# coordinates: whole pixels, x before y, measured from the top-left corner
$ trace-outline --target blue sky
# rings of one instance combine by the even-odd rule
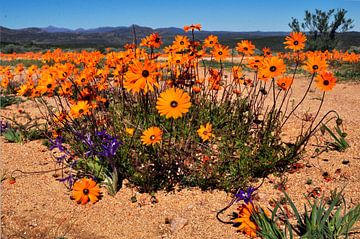
[[[40,27],[45,27],[49,25],[73,29],[80,28],[93,28],[101,26],[127,26],[134,24],[156,28],[173,26],[180,27],[194,23],[201,23],[204,30],[257,31],[289,31],[288,24],[293,16],[302,20],[305,10],[315,11],[315,8],[326,10],[333,8],[344,8],[348,10],[348,16],[356,21],[354,30],[360,31],[360,0],[266,0],[245,1],[239,0],[218,1],[206,0],[182,0],[170,1],[152,0],[148,1],[136,0],[128,1],[102,0],[0,0],[0,25],[11,28]]]

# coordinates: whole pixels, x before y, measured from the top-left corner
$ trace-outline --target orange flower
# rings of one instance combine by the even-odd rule
[[[125,130],[128,135],[133,136],[135,129],[133,128],[126,128]]]
[[[266,47],[262,49],[263,53],[265,57],[269,57],[273,55],[272,54],[270,48]]]
[[[95,203],[99,200],[100,194],[100,189],[99,187],[93,179],[82,178],[74,184],[73,188],[72,197],[76,202],[83,205],[87,203],[89,200],[93,203]]]
[[[239,231],[251,237],[256,237],[256,233],[257,229],[258,228],[256,224],[251,218],[252,215],[256,209],[254,209],[253,205],[250,203],[246,204],[242,204],[238,210],[239,210],[238,218],[237,218],[233,221],[241,223],[239,227],[238,226],[238,231]]]
[[[252,67],[252,69],[257,71],[258,70],[262,67],[262,61],[263,57],[257,56],[252,57],[250,60],[249,58],[248,64],[251,69]]]
[[[212,53],[214,57],[217,61],[222,61],[228,57],[230,56],[229,49],[227,46],[223,46],[219,44],[217,45],[216,45],[212,51]]]
[[[210,123],[206,123],[206,125],[201,125],[199,129],[197,131],[198,134],[201,138],[203,142],[207,141],[208,140],[215,135],[212,132],[212,125]]]
[[[175,39],[173,43],[174,47],[177,51],[182,51],[186,49],[190,46],[190,43],[188,37],[184,36],[177,35],[176,37],[175,35]]]
[[[237,45],[236,50],[239,52],[243,53],[245,55],[249,56],[253,54],[254,54],[255,47],[250,41],[246,40],[242,40],[239,44],[238,42]]]
[[[129,65],[129,69],[127,73],[126,74],[126,78],[124,82],[124,87],[129,91],[133,91],[131,92],[136,93],[143,89],[145,95],[148,91],[154,91],[154,86],[159,87],[159,85],[157,81],[157,77],[160,73],[156,71],[156,65],[155,63],[151,61],[145,60],[144,64],[138,60],[134,60],[133,64]]]
[[[286,67],[282,59],[279,58],[275,56],[272,57],[264,58],[261,69],[259,75],[264,75],[265,78],[273,78],[285,72],[286,71]]]
[[[218,44],[218,37],[213,35],[211,35],[207,37],[204,41],[205,48],[206,47],[213,48],[214,46]]]
[[[292,84],[293,80],[292,77],[286,76],[288,77],[284,77],[277,80],[277,82],[276,82],[279,87],[283,90],[288,90]]]
[[[318,75],[317,75],[316,79],[317,87],[322,91],[331,91],[334,86],[336,85],[336,79],[333,74],[332,72],[323,72]]]
[[[148,36],[143,39],[142,40],[140,45],[143,46],[151,48],[160,48],[160,47],[162,43],[161,38],[158,33],[152,33],[152,34]]]
[[[291,35],[289,36],[288,36],[284,39],[287,40],[283,43],[287,46],[284,47],[290,49],[294,51],[298,51],[303,49],[305,48],[306,36],[301,32],[293,32],[289,34]]]
[[[325,71],[327,68],[327,64],[325,58],[319,55],[314,54],[310,56],[309,56],[306,62],[305,63],[304,69],[313,74],[319,72]]]
[[[89,109],[90,107],[87,101],[80,101],[76,104],[71,106],[70,111],[71,116],[75,118],[78,118],[85,114],[89,113]]]
[[[161,142],[162,140],[162,135],[163,133],[161,129],[157,127],[151,127],[149,128],[143,132],[143,135],[141,136],[141,140],[144,145],[154,145]]]
[[[181,89],[175,88],[171,88],[167,90],[163,92],[162,92],[157,100],[157,103],[156,108],[160,114],[160,115],[165,116],[166,116],[167,120],[168,118],[172,118],[176,119],[177,118],[182,117],[182,115],[188,112],[191,105],[190,98],[190,97],[187,92],[185,92]]]
[[[192,24],[189,26],[184,26],[184,28],[183,28],[186,33],[188,31],[191,30],[193,31],[196,30],[200,31],[202,27],[201,24]]]

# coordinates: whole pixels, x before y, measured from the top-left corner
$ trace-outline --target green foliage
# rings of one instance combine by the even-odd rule
[[[292,224],[284,210],[278,203],[272,212],[271,217],[268,217],[264,211],[260,210],[252,216],[259,228],[259,234],[263,237],[268,239],[283,238],[293,238],[293,231],[302,238],[307,239],[329,239],[348,238],[349,233],[353,230],[353,226],[360,220],[360,205],[355,206],[348,211],[346,211],[346,207],[345,200],[342,195],[342,189],[340,192],[332,191],[331,199],[326,201],[323,197],[319,200],[312,202],[309,201],[309,211],[306,205],[304,205],[304,214],[300,214],[298,210],[291,199],[288,194],[284,191],[285,196],[293,212],[296,219],[296,225]],[[284,225],[283,229],[279,229],[278,220],[280,220]],[[277,213],[279,209],[283,212],[281,214]]]
[[[334,72],[335,76],[341,81],[349,81],[360,82],[360,63],[354,63],[352,64],[340,62],[338,63],[334,62],[333,64]]]
[[[15,130],[12,128],[10,128],[6,130],[5,131],[3,134],[4,138],[9,142],[17,143],[21,143],[23,142],[23,138],[21,137],[20,133],[19,133]]]
[[[307,10],[306,9],[305,14],[304,20],[301,24],[298,19],[292,18],[292,22],[288,26],[294,31],[299,32],[301,31],[308,32],[309,35],[307,45],[308,50],[330,50],[335,48],[338,44],[338,40],[336,36],[338,32],[345,32],[353,28],[354,26],[353,24],[354,20],[345,18],[347,11],[344,9],[338,9],[335,13],[335,9],[324,11],[316,9],[314,14]]]
[[[278,203],[273,210],[270,218],[262,208],[259,208],[257,212],[255,212],[252,216],[252,220],[254,220],[259,229],[258,230],[258,234],[262,237],[268,239],[287,239],[287,238],[291,239],[293,238],[293,234],[292,229],[290,224],[287,219],[287,223],[284,228],[285,229],[280,229],[278,225],[279,217],[278,219],[277,212],[280,207]]]
[[[328,142],[328,145],[332,148],[338,151],[344,151],[349,147],[350,147],[348,143],[345,138],[348,135],[344,132],[343,132],[341,128],[337,124],[335,127],[335,132],[329,128],[329,127],[324,124],[322,124],[322,129],[329,133],[332,138],[333,138],[334,142]]]
[[[22,102],[23,102],[21,98],[15,96],[9,95],[1,95],[0,98],[0,108],[4,108],[13,104],[18,104]]]

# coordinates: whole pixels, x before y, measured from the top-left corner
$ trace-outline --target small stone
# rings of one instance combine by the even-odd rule
[[[346,165],[350,163],[350,161],[346,159],[345,158],[342,162],[342,164]]]
[[[178,218],[171,219],[170,222],[170,229],[172,233],[174,233],[180,230],[186,225],[188,224],[188,220],[184,218],[176,217]]]

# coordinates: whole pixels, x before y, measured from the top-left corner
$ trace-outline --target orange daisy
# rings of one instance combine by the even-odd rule
[[[286,41],[283,43],[287,46],[284,47],[294,51],[298,51],[304,49],[305,47],[305,43],[307,39],[305,35],[301,32],[291,32],[290,35],[285,38]]]
[[[190,98],[190,97],[186,91],[185,93],[182,89],[176,88],[171,88],[167,90],[163,92],[162,92],[157,100],[157,103],[156,108],[160,114],[160,115],[165,116],[168,120],[168,118],[172,118],[176,119],[177,118],[182,117],[182,115],[188,112],[191,105]]]
[[[215,135],[212,132],[212,125],[210,123],[206,123],[206,125],[201,125],[199,129],[197,131],[198,134],[201,138],[203,142],[207,141],[208,140]]]
[[[316,79],[317,87],[322,91],[331,91],[332,89],[336,84],[336,79],[332,72],[323,72],[318,75],[317,75]]]
[[[93,179],[92,179],[83,178],[78,181],[76,181],[73,187],[72,198],[78,203],[83,205],[86,204],[89,200],[93,203],[95,203],[99,200],[100,194],[100,189],[99,187]]]
[[[163,133],[161,129],[157,127],[151,127],[149,128],[143,132],[143,135],[141,136],[141,140],[144,145],[154,145],[161,142],[162,140],[162,135]]]
[[[152,61],[147,60],[143,63],[138,60],[134,60],[132,64],[130,66],[129,64],[129,69],[125,77],[124,86],[127,90],[132,92],[133,94],[137,93],[141,90],[143,90],[145,95],[148,91],[154,91],[154,86],[159,87],[159,85],[157,81],[157,76],[159,76],[159,72],[155,71],[157,70],[157,65]]]
[[[214,46],[218,44],[218,37],[213,35],[211,35],[207,37],[204,41],[205,48],[206,47],[213,48]]]
[[[292,84],[293,80],[292,77],[286,76],[288,77],[283,77],[277,80],[277,82],[276,82],[279,87],[283,90],[285,90],[285,91],[289,89]]]
[[[239,44],[238,42],[237,45],[236,50],[239,52],[244,54],[245,55],[249,56],[253,54],[254,54],[255,47],[250,41],[246,40],[242,40]]]
[[[219,44],[217,45],[216,45],[212,51],[212,53],[214,57],[217,61],[222,61],[228,57],[230,56],[229,49],[227,46],[223,46]]]
[[[256,224],[251,218],[252,215],[256,209],[254,209],[253,205],[250,203],[246,204],[242,204],[239,209],[238,219],[237,217],[234,221],[237,222],[241,223],[239,227],[238,226],[238,231],[239,231],[251,237],[256,237],[256,233],[257,229],[258,228]]]
[[[70,111],[71,116],[75,118],[78,118],[90,112],[89,111],[90,106],[87,101],[80,101],[76,104],[71,106]]]
[[[261,73],[258,75],[263,75],[268,78],[273,78],[277,76],[278,76],[286,71],[286,67],[282,59],[279,58],[275,56],[271,57],[268,57],[263,59],[261,70],[260,68]]]
[[[190,45],[190,43],[188,37],[179,35],[175,36],[175,39],[173,43],[174,47],[177,51],[183,51],[189,47]]]
[[[313,74],[319,72],[325,71],[327,68],[327,64],[325,58],[319,55],[314,54],[310,56],[309,56],[306,62],[305,63],[304,69],[309,72]]]

